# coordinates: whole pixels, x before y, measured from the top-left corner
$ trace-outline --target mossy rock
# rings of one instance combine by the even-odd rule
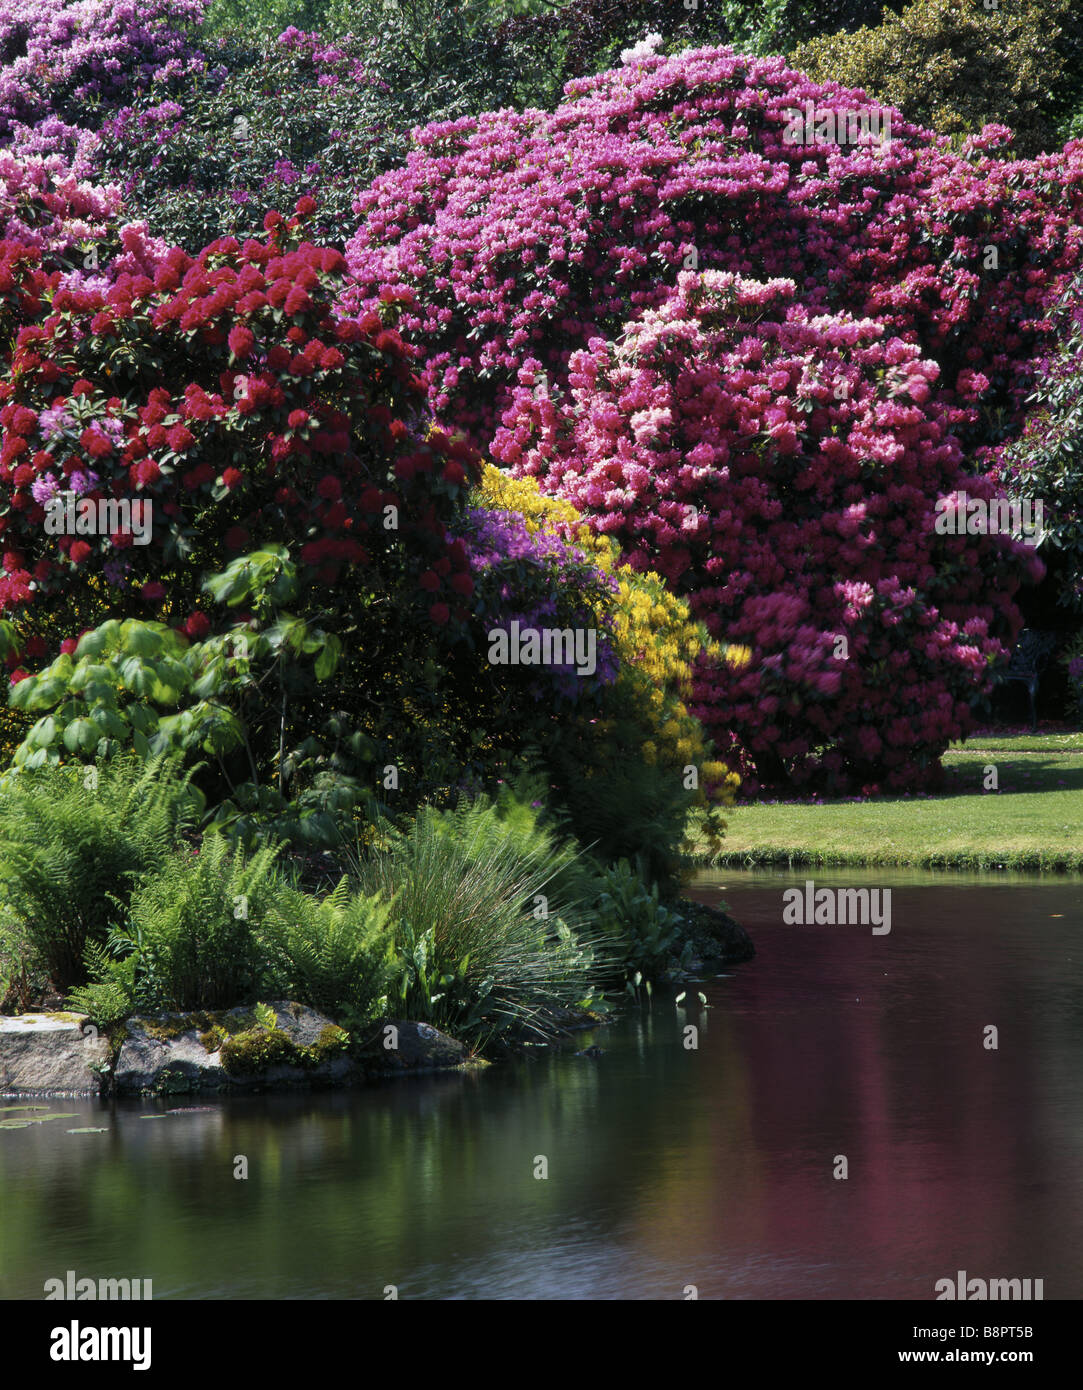
[[[350,1034],[336,1025],[326,1025],[314,1043],[308,1046],[300,1046],[286,1033],[279,1028],[269,1029],[259,1025],[231,1037],[223,1044],[221,1051],[222,1065],[229,1076],[259,1075],[276,1066],[294,1066],[311,1071],[347,1051]]]
[[[221,1035],[222,1039],[251,1027],[257,1021],[253,1010],[236,1009],[216,1012],[201,1011],[188,1013],[173,1013],[152,1017],[136,1016],[128,1021],[129,1037],[131,1025],[136,1024],[149,1036],[161,1041],[172,1041],[189,1032],[197,1032],[201,1038]],[[217,1051],[219,1047],[208,1047],[207,1051]]]
[[[130,1019],[116,1071],[117,1092],[170,1093],[261,1085],[288,1085],[304,1082],[341,1084],[356,1070],[348,1055],[350,1034],[307,1006],[284,1001],[216,1012],[200,1012]]]

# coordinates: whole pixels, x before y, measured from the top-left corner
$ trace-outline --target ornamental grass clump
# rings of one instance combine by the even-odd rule
[[[523,835],[521,827],[505,825],[498,807],[488,799],[463,800],[453,813],[423,807],[407,831],[392,833],[388,844],[357,865],[361,889],[390,903],[397,978],[388,1006],[405,1018],[430,1022],[459,1036],[474,1037],[522,1028],[543,1035],[555,1011],[589,1001],[603,970],[605,943],[584,921],[581,904],[562,893],[560,879],[570,857],[542,830]]]

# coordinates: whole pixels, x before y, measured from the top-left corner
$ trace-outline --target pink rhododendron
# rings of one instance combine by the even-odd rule
[[[908,786],[935,766],[945,747],[969,728],[970,702],[1021,623],[1011,598],[1022,580],[1042,571],[1031,550],[1005,536],[937,535],[935,501],[963,487],[972,497],[992,496],[992,483],[970,475],[952,427],[960,410],[938,401],[910,401],[902,384],[928,381],[918,348],[888,335],[882,324],[840,313],[811,315],[789,282],[760,283],[722,272],[682,272],[664,303],[628,323],[616,342],[595,341],[570,359],[566,384],[540,396],[529,383],[518,386],[494,442],[495,457],[572,501],[619,542],[633,567],[661,571],[717,637],[752,649],[747,666],[700,667],[694,707],[721,751],[760,784],[825,782],[837,791],[884,779],[892,787]],[[649,442],[638,402],[653,402]]]

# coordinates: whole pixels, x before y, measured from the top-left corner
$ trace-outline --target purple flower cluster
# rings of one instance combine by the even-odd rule
[[[83,123],[87,108],[117,105],[154,81],[180,80],[206,69],[203,55],[193,47],[185,27],[201,23],[209,0],[51,0],[3,0],[0,9],[0,137],[23,154],[63,154],[74,172],[86,176],[96,140]]]
[[[547,628],[596,630],[596,668],[589,681],[580,678],[571,664],[557,664],[532,670],[525,682],[535,701],[551,700],[554,694],[572,703],[596,695],[600,688],[614,684],[620,665],[608,620],[613,599],[619,592],[618,580],[597,568],[581,549],[545,532],[531,533],[518,513],[468,507],[458,525],[459,533],[466,547],[469,567],[475,581],[475,610],[485,623],[486,633],[496,630],[513,632],[512,623],[518,621],[520,632]]]

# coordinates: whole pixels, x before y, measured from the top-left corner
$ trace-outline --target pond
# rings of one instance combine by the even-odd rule
[[[700,1298],[931,1299],[941,1278],[1042,1278],[1046,1300],[1083,1297],[1083,883],[1077,880],[863,871],[767,873],[702,874],[695,895],[726,903],[756,942],[756,959],[691,988],[685,1014],[667,992],[573,1044],[603,1048],[601,1058],[554,1055],[474,1073],[391,1083],[358,1093],[233,1098],[191,1110],[186,1099],[117,1104],[50,1102],[66,1117],[0,1133],[0,1297],[42,1298],[45,1280],[66,1277],[152,1279],[154,1298],[383,1298],[391,1285],[401,1298],[625,1299]],[[891,929],[783,924],[783,890],[812,878],[820,886],[891,889]]]

